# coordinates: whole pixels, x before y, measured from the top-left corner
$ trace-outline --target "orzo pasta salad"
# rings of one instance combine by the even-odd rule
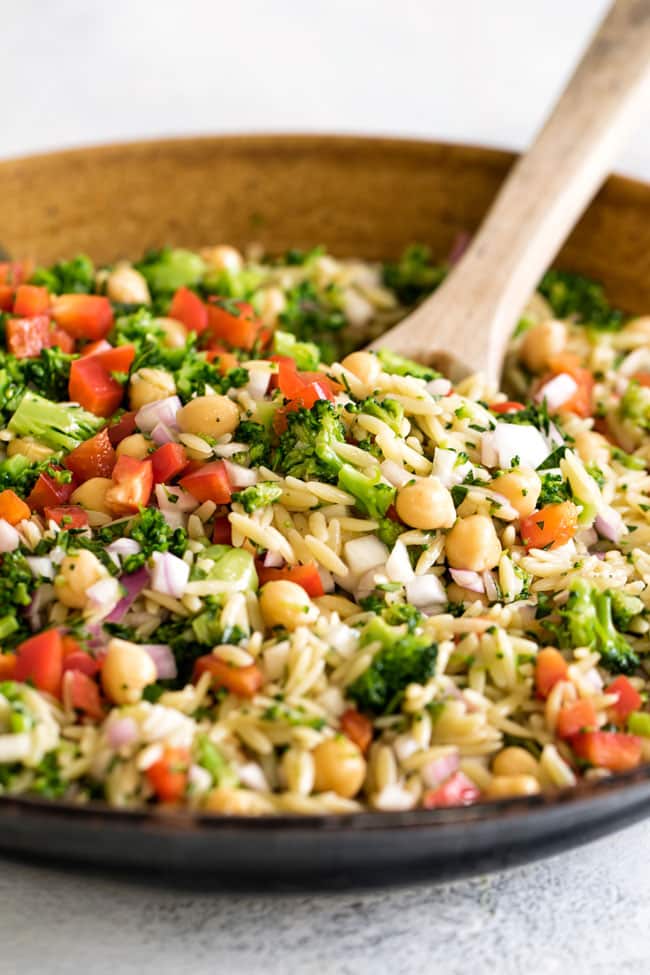
[[[319,248],[274,259],[217,245],[197,252],[171,248],[101,269],[83,255],[45,268],[0,263],[0,791],[83,802],[98,798],[120,807],[175,803],[210,812],[243,815],[431,808],[548,792],[631,769],[650,758],[649,660],[650,563],[650,318],[627,319],[608,304],[600,287],[575,275],[549,272],[525,312],[510,349],[505,395],[475,376],[456,386],[432,370],[392,354],[357,351],[439,283],[445,272],[417,245],[388,266],[336,259]]]

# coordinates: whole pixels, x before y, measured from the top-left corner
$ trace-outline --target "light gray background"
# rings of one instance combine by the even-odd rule
[[[605,0],[301,0],[106,0],[0,0],[0,157],[83,143],[168,134],[213,131],[333,131],[393,133],[522,146],[529,140],[606,5]],[[649,826],[642,825],[567,855],[505,874],[441,887],[322,897],[217,895],[128,884],[127,880],[0,861],[0,973],[61,975],[77,970],[95,975],[242,973],[273,975],[374,975],[429,972],[464,975],[563,975],[623,975],[644,970],[649,954],[647,932],[650,916]],[[650,179],[650,142],[645,124],[632,137],[618,168]]]

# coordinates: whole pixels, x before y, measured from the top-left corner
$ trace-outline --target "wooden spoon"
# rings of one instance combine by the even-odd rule
[[[650,0],[615,0],[550,116],[531,147],[514,166],[466,253],[438,290],[396,326],[379,337],[369,348],[387,348],[422,362],[439,366],[453,380],[481,370],[489,381],[498,382],[508,339],[529,296],[609,171],[615,153],[649,93],[645,85],[650,78]]]

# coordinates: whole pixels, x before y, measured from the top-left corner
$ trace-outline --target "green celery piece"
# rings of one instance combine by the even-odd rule
[[[177,248],[162,251],[156,261],[139,265],[139,269],[154,292],[172,292],[181,287],[198,284],[205,272],[207,266],[199,255],[184,249]]]
[[[8,424],[8,429],[19,436],[31,436],[55,450],[73,450],[83,441],[93,436],[106,421],[85,410],[80,406],[72,404],[65,405],[53,402],[27,389]]]
[[[217,545],[211,546],[202,553],[202,557],[215,560],[215,564],[208,575],[210,579],[235,585],[235,591],[257,590],[258,586],[258,579],[253,556],[246,550]]]
[[[287,356],[295,360],[298,369],[308,371],[317,369],[320,362],[320,352],[318,346],[311,342],[300,342],[290,333],[280,330],[276,330],[273,339],[273,352],[277,355]]]
[[[0,642],[18,629],[19,625],[14,615],[6,615],[0,619]]]
[[[628,717],[627,727],[629,732],[644,737],[650,737],[650,714],[638,711],[633,711]]]
[[[238,779],[235,773],[218,748],[208,738],[206,734],[200,734],[197,738],[197,758],[198,764],[207,770],[211,776],[214,784],[219,786],[236,787],[238,783]]]

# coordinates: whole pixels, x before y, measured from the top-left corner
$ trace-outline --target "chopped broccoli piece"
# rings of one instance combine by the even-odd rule
[[[634,711],[628,716],[627,723],[627,730],[632,734],[644,737],[650,737],[650,713],[639,711]]]
[[[572,496],[570,487],[567,481],[565,481],[562,475],[549,472],[541,475],[541,489],[537,505],[540,509],[546,505],[557,504],[567,500],[570,500]]]
[[[251,466],[270,466],[272,449],[270,433],[263,424],[253,421],[244,420],[239,425],[235,433],[235,440],[249,445],[249,458]]]
[[[616,627],[624,632],[629,631],[630,625],[633,619],[640,615],[644,610],[644,605],[640,598],[618,590],[613,590],[609,592],[611,603],[612,618]]]
[[[629,420],[636,424],[642,429],[648,431],[650,430],[650,389],[639,384],[636,380],[631,380],[619,402],[618,410],[620,417],[625,420]]]
[[[198,290],[205,297],[213,295],[240,300],[251,300],[255,305],[255,293],[264,280],[261,271],[245,267],[237,271],[228,269],[212,270],[207,271]]]
[[[192,569],[191,579],[208,579],[227,583],[230,591],[256,590],[258,586],[258,578],[253,557],[247,550],[236,548],[226,545],[213,545],[205,549],[202,553],[202,558],[214,560],[215,565],[208,571]]]
[[[323,361],[329,363],[340,357],[347,349],[349,336],[345,335],[346,318],[338,306],[338,291],[333,285],[323,294],[319,294],[312,283],[304,280],[286,293],[287,308],[278,316],[283,330],[291,333],[302,342],[315,342],[319,347]]]
[[[378,468],[371,476],[362,472],[348,464],[344,464],[339,471],[338,480],[338,486],[354,496],[357,507],[371,518],[382,519],[395,500],[396,492],[395,488],[381,481],[381,476]]]
[[[546,298],[553,310],[554,315],[561,319],[574,316],[579,323],[599,330],[616,331],[621,327],[624,317],[622,312],[613,308],[605,298],[602,286],[578,274],[550,269],[544,276],[538,287],[538,291]]]
[[[85,440],[93,436],[106,421],[85,410],[80,406],[72,404],[65,405],[53,402],[28,390],[24,394],[8,425],[8,429],[19,436],[31,436],[55,450],[72,450]]]
[[[613,447],[611,453],[612,459],[628,469],[635,470],[644,470],[646,467],[646,462],[641,458],[625,452],[619,448]]]
[[[399,708],[407,686],[412,683],[425,683],[434,673],[437,656],[437,645],[424,636],[411,633],[403,635],[403,628],[391,626],[378,616],[364,628],[361,640],[363,646],[378,640],[383,647],[376,653],[370,665],[347,689],[348,696],[354,700],[360,710],[378,715],[392,713]]]
[[[379,518],[379,526],[377,530],[377,534],[380,540],[390,549],[392,549],[399,536],[407,530],[406,526],[401,522],[388,517]]]
[[[210,740],[206,734],[200,733],[196,739],[196,755],[197,763],[208,771],[212,778],[213,784],[221,786],[235,787],[238,783],[237,776],[216,745]]]
[[[305,266],[314,262],[319,257],[323,256],[326,252],[324,245],[317,245],[306,251],[296,248],[292,248],[286,251],[282,258],[281,262],[291,266]]]
[[[531,403],[522,410],[496,415],[496,420],[510,424],[529,425],[533,426],[543,433],[548,435],[550,428],[550,418],[546,401],[545,399],[541,403],[535,404]],[[552,456],[556,454],[556,450],[544,462],[544,467],[548,464]],[[563,447],[558,447],[558,452]]]
[[[448,269],[443,265],[436,266],[431,263],[431,253],[429,248],[421,244],[413,244],[406,248],[397,263],[386,263],[383,268],[383,280],[386,285],[397,293],[399,300],[404,304],[413,304],[436,288],[441,283]]]
[[[602,664],[613,673],[632,673],[639,666],[639,658],[629,643],[615,628],[612,612],[612,591],[601,592],[584,579],[577,579],[571,583],[567,603],[560,612],[561,622],[558,634],[561,646],[570,648],[589,647],[600,654]]]
[[[10,489],[22,497],[28,495],[37,480],[43,465],[39,463],[32,463],[22,455],[15,455],[0,462],[0,491]]]
[[[142,273],[154,295],[169,294],[184,286],[193,286],[199,283],[205,272],[206,266],[202,258],[196,253],[182,249],[165,248],[159,251],[150,252],[144,259],[135,266]]]
[[[275,483],[267,481],[250,486],[241,491],[237,492],[232,495],[232,500],[242,505],[247,513],[251,513],[259,508],[271,505],[281,497],[282,493],[282,488]]]
[[[395,433],[399,435],[402,420],[404,416],[404,410],[401,404],[388,396],[380,402],[370,398],[365,399],[354,408],[354,412],[361,412],[377,418],[381,420],[389,426]]]
[[[327,400],[318,400],[310,410],[304,408],[286,413],[287,429],[281,436],[273,457],[273,469],[278,472],[306,480],[313,479],[321,480],[331,483],[335,482],[342,464],[334,448],[335,444],[344,442],[344,429],[335,407]]]
[[[427,381],[440,377],[440,373],[433,369],[401,356],[388,349],[380,349],[377,353],[379,359],[383,370],[390,374],[405,376],[410,376],[423,379]]]
[[[2,639],[2,645],[5,650],[17,644],[28,635],[27,626],[22,613],[23,608],[30,604],[32,596],[37,586],[37,580],[33,575],[25,558],[19,550],[0,555],[0,605],[3,611],[3,620],[13,619],[17,625],[8,633],[5,622],[5,635]]]
[[[298,342],[293,334],[280,330],[276,330],[273,337],[273,354],[287,356],[295,360],[297,368],[301,370],[316,370],[320,362],[320,352],[318,346],[312,342]]]
[[[30,279],[30,283],[47,287],[48,291],[55,294],[84,293],[89,293],[93,291],[95,276],[93,261],[83,253],[70,260],[57,263],[48,268],[43,267],[37,268]]]
[[[187,549],[187,534],[183,528],[172,529],[166,522],[161,511],[155,508],[146,508],[131,521],[129,533],[131,538],[139,544],[141,548],[140,553],[128,556],[124,561],[123,566],[126,573],[131,573],[143,566],[152,553],[169,551],[178,557],[182,557]]]
[[[41,351],[38,357],[22,360],[22,370],[25,383],[30,384],[43,396],[51,400],[66,400],[68,396],[68,389],[71,363],[77,356],[61,352],[58,348],[46,348]]]
[[[408,632],[413,632],[424,616],[416,607],[409,603],[393,603],[385,607],[382,613],[383,619],[391,625],[399,625],[406,622]]]

